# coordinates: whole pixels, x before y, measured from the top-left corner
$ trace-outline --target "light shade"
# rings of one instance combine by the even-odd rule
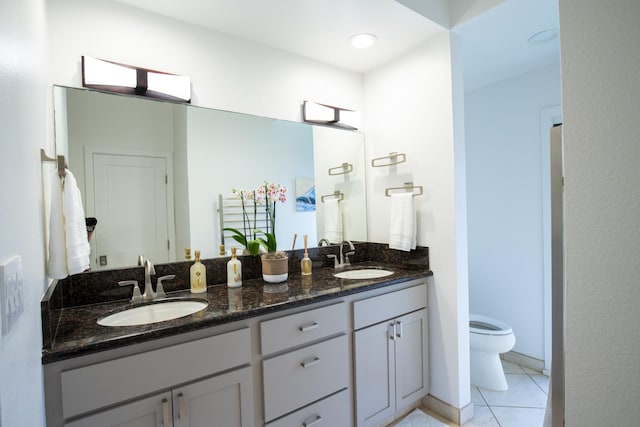
[[[308,101],[304,101],[303,106],[303,121],[311,123],[334,125],[353,129],[357,129],[360,124],[360,113],[356,111],[319,103]]]
[[[191,88],[190,77],[177,75],[150,70],[143,68],[106,61],[86,56],[82,56],[82,68],[83,86],[104,91],[129,94],[180,102],[190,102],[190,96]]]
[[[352,36],[349,40],[352,46],[359,49],[367,48],[373,45],[378,39],[374,34],[368,33],[361,33]]]

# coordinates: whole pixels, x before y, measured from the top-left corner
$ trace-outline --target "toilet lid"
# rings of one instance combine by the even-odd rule
[[[485,335],[507,335],[512,333],[512,328],[507,324],[498,320],[490,318],[485,316],[470,314],[469,323],[470,332]]]

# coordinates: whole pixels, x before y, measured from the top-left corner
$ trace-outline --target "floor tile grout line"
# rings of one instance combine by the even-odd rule
[[[488,408],[493,418],[498,426],[498,427],[502,427],[502,426],[494,412],[490,405]]]

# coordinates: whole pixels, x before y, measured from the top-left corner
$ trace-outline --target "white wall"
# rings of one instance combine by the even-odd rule
[[[424,185],[425,195],[416,198],[418,229],[418,245],[430,246],[430,265],[434,273],[429,296],[431,395],[459,409],[469,403],[468,329],[466,237],[464,230],[457,229],[457,221],[466,222],[464,203],[457,200],[457,194],[464,191],[464,168],[454,168],[460,154],[464,166],[464,148],[462,135],[454,135],[454,84],[461,84],[458,73],[456,82],[452,81],[452,41],[449,33],[444,32],[440,35],[390,64],[365,76],[365,119],[367,159],[384,156],[391,152],[405,153],[408,161],[397,166],[382,168],[369,168],[367,172],[369,241],[387,243],[389,234],[389,198],[385,197],[385,188],[402,186],[404,182],[413,181],[415,185]],[[461,153],[454,154],[455,148],[462,149]]]
[[[340,211],[342,215],[343,239],[355,241],[368,241],[366,194],[366,175],[367,163],[365,159],[365,135],[359,132],[349,131],[318,125],[313,127],[313,153],[315,173],[317,239],[326,238],[325,227],[326,222],[325,205],[322,201],[322,197],[340,191],[344,197],[340,204]],[[352,165],[353,171],[345,174],[329,175],[329,169],[337,168],[344,163]],[[342,171],[338,168],[334,173]]]
[[[311,242],[317,242],[315,212],[297,212],[295,200],[295,178],[314,178],[312,127],[307,124],[282,121],[228,112],[216,111],[214,115],[210,109],[192,108],[187,111],[189,206],[191,230],[191,248],[201,250],[203,259],[217,256],[219,243],[218,194],[230,197],[233,189],[254,190],[265,181],[287,186],[287,202],[276,204],[276,234],[279,250],[290,249],[294,233],[300,236],[308,234]]]
[[[48,85],[48,71],[44,1],[38,0],[0,1],[0,112],[0,139],[3,166],[0,170],[2,208],[0,208],[0,263],[17,254],[22,257],[24,304],[24,312],[8,335],[0,334],[0,424],[4,426],[43,426],[43,385],[40,358],[42,340],[39,303],[46,285],[43,236],[42,179],[44,170],[50,175],[54,172],[54,164],[41,165],[39,149],[44,148],[50,156],[54,156],[50,124],[52,107],[51,89]]]
[[[81,194],[86,195],[85,182],[85,148],[106,148],[119,150],[170,153],[174,151],[173,104],[160,102],[153,102],[143,99],[106,94],[82,90],[67,90],[68,153],[61,152],[57,138],[58,152],[67,156],[69,167],[77,181]],[[82,199],[87,212],[87,199]]]
[[[544,359],[543,278],[543,263],[542,150],[541,143],[544,139],[540,127],[540,112],[548,107],[560,104],[560,73],[559,64],[516,77],[466,94],[465,101],[469,257],[469,295],[471,312],[496,318],[511,325],[516,336],[514,351],[539,359]]]
[[[81,55],[87,55],[107,60],[190,76],[192,83],[192,104],[225,110],[296,121],[300,121],[302,100],[311,100],[358,110],[362,110],[362,75],[245,41],[111,1],[95,0],[49,0],[47,4],[52,58],[52,73],[54,84],[81,87]]]
[[[640,342],[638,335],[640,292],[638,255],[640,251],[640,174],[637,169],[640,164],[640,91],[638,47],[640,43],[640,2],[629,0],[606,2],[575,0],[559,0],[560,18],[564,149],[565,155],[566,318],[565,343],[566,426],[637,425],[640,418]]]

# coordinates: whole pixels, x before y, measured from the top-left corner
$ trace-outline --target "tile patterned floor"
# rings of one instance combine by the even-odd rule
[[[548,377],[530,369],[521,367],[509,362],[503,361],[503,365],[510,390],[502,392],[496,392],[472,386],[471,391],[471,399],[474,406],[474,418],[465,424],[464,427],[542,427],[545,413],[549,383]],[[458,426],[423,408],[424,412],[442,422],[449,427]],[[427,427],[431,424],[412,424],[411,427]]]

